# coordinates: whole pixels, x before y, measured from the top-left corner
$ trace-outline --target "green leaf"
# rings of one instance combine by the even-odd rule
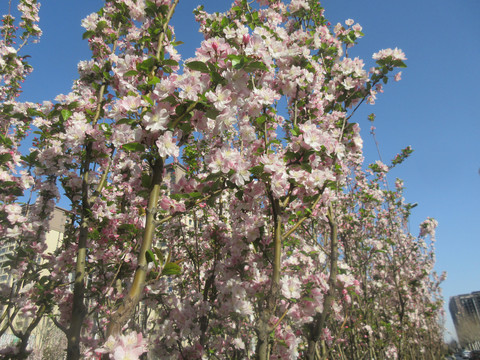
[[[164,256],[162,250],[159,248],[155,247],[154,249],[153,247],[154,254],[155,252],[156,258],[161,262],[159,263],[163,263]]]
[[[181,123],[179,126],[179,127],[185,135],[191,133],[193,128],[189,122],[188,121],[184,123]],[[191,113],[192,115],[191,111],[185,118],[188,120],[191,118]]]
[[[175,193],[177,194],[171,194],[170,197],[172,199],[178,201],[182,199],[184,199],[188,197],[189,196],[185,194],[181,194]]]
[[[147,250],[145,254],[147,262],[147,263],[154,262],[155,265],[158,266],[158,263],[152,250]]]
[[[29,165],[34,165],[37,161],[37,157],[40,151],[36,150],[26,155],[22,156],[21,159],[27,163]]]
[[[223,28],[227,27],[230,22],[228,18],[227,17],[223,17],[225,18],[222,18],[222,20],[220,24],[222,28]]]
[[[218,65],[214,64],[210,62],[208,62],[207,65],[210,71],[213,72],[217,72],[218,68],[219,68]]]
[[[42,117],[43,116],[43,112],[42,114],[41,112],[37,110],[32,108],[28,108],[27,110],[27,114],[30,116],[38,116]]]
[[[204,62],[198,61],[194,61],[190,62],[185,64],[185,65],[192,70],[201,71],[199,72],[205,73],[209,73],[210,71],[208,67]]]
[[[2,164],[6,163],[12,159],[12,156],[11,155],[7,153],[2,153],[4,154],[0,154],[0,164]]]
[[[293,126],[295,127],[291,129],[291,134],[294,136],[299,136],[300,134],[300,130],[298,126]]]
[[[171,104],[173,106],[177,105],[178,103],[175,97],[171,95],[170,95],[160,101],[165,102],[167,102]]]
[[[266,116],[264,115],[261,116],[256,119],[257,126],[258,125],[260,126],[264,124],[266,120]]]
[[[167,28],[167,30],[166,34],[169,41],[173,40],[172,39],[172,32],[171,28]]]
[[[252,167],[250,170],[251,173],[257,176],[259,176],[263,173],[264,169],[264,166],[262,165],[259,165]]]
[[[308,163],[302,163],[301,166],[302,169],[310,173],[312,172],[312,166]]]
[[[63,121],[66,121],[71,117],[72,113],[70,110],[64,109],[62,111],[61,109],[61,114]]]
[[[132,224],[123,224],[118,227],[118,232],[121,234],[136,234],[136,233],[138,230],[136,226]]]
[[[148,173],[144,172],[141,176],[141,183],[144,188],[150,188],[151,184],[151,177]]]
[[[241,202],[243,199],[244,191],[242,190],[240,190],[235,193],[236,198],[240,200]]]
[[[150,97],[146,95],[142,95],[142,98],[148,102],[151,106],[154,106],[154,102],[153,101]]]
[[[156,16],[156,12],[157,8],[156,4],[151,2],[147,0],[146,2],[146,6],[145,11],[147,14],[153,18]]]
[[[405,68],[408,66],[401,60],[394,60],[393,62],[393,66],[401,68]]]
[[[181,104],[175,108],[175,111],[177,115],[181,115],[185,113],[187,109],[187,105],[185,104]]]
[[[348,34],[347,34],[346,38],[347,42],[353,44],[355,41],[356,37],[354,32],[352,31]]]
[[[153,86],[160,82],[161,81],[158,77],[154,76],[153,78],[148,81],[149,86],[150,85],[154,85]]]
[[[228,55],[227,58],[231,60],[232,64],[232,67],[238,70],[243,68],[245,65],[245,63],[248,58],[244,56],[238,55]]]
[[[248,72],[250,72],[256,70],[260,70],[267,71],[268,69],[266,65],[262,62],[258,61],[254,61],[245,66],[244,70]]]
[[[123,118],[121,119],[117,122],[117,125],[126,124],[133,125],[136,121],[135,119]]]
[[[124,77],[128,77],[137,75],[139,72],[135,70],[131,70],[127,71],[125,74],[124,72]]]
[[[205,115],[209,118],[212,119],[216,119],[216,118],[220,113],[221,112],[214,108],[209,108],[206,113]]]
[[[79,106],[79,102],[77,101],[75,101],[68,104],[68,109],[71,110],[77,108]]]
[[[95,35],[95,31],[86,31],[82,36],[82,38],[83,40],[88,39]]]
[[[103,21],[98,22],[97,25],[96,29],[97,31],[101,31],[107,27],[107,22],[103,20]]]
[[[122,145],[122,149],[126,150],[127,151],[141,152],[145,151],[145,146],[142,144],[135,142],[131,142],[133,143],[129,143]]]
[[[225,78],[221,76],[218,72],[214,71],[213,71],[209,74],[211,74],[211,79],[213,83],[218,84],[226,85],[226,83],[227,83]]]
[[[5,144],[7,146],[12,146],[13,144],[13,143],[11,139],[7,137],[2,134],[0,134],[0,143]]]
[[[153,57],[149,57],[149,58],[145,60],[141,63],[137,64],[137,66],[136,66],[138,71],[149,72],[153,69],[156,64],[157,60]]]
[[[169,74],[173,72],[173,69],[171,67],[167,66],[163,66],[163,71],[164,73],[168,73]]]
[[[195,199],[195,198],[199,198],[202,197],[202,193],[198,192],[193,192],[187,195],[190,196],[188,197]]]
[[[35,287],[41,291],[42,291],[46,288],[44,286],[39,283],[37,283],[36,282]]]
[[[165,264],[165,265],[162,271],[162,275],[170,276],[173,275],[177,275],[181,274],[181,270],[180,266],[176,263],[173,263],[172,262]]]
[[[178,66],[178,62],[172,59],[165,59],[162,63],[162,65],[173,66]]]

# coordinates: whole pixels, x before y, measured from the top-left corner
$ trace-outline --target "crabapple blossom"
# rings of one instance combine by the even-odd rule
[[[376,60],[384,59],[390,57],[394,60],[406,60],[406,57],[402,50],[401,50],[397,48],[393,49],[384,49],[374,54],[373,54],[372,58]]]
[[[281,291],[283,296],[289,299],[296,299],[300,298],[301,294],[300,290],[301,281],[297,278],[286,275],[283,279],[282,282],[282,286]]]
[[[0,71],[1,126],[0,147],[0,242],[18,247],[10,272],[18,281],[0,292],[0,298],[7,304],[10,326],[21,338],[20,345],[10,350],[26,358],[29,332],[15,327],[16,315],[32,328],[47,316],[67,335],[67,359],[76,359],[105,355],[113,359],[136,359],[146,352],[162,359],[211,359],[218,358],[295,359],[389,357],[405,358],[425,348],[438,355],[440,297],[438,285],[442,278],[434,275],[434,219],[425,220],[418,238],[408,232],[409,204],[404,203],[400,181],[393,192],[384,185],[391,165],[378,161],[364,171],[360,125],[353,122],[356,109],[364,100],[373,104],[393,70],[404,66],[405,54],[397,48],[381,50],[372,56],[377,65],[367,73],[363,60],[343,55],[363,35],[361,26],[350,19],[332,28],[318,1],[235,1],[227,12],[208,14],[201,6],[194,11],[203,39],[192,58],[182,59],[171,20],[178,1],[106,1],[101,10],[81,21],[93,57],[80,63],[72,91],[42,105],[16,101],[22,81],[32,71],[15,46],[15,21],[7,15],[2,27]],[[70,206],[64,236],[55,252],[47,252],[44,235],[59,195]],[[38,4],[35,0],[18,0],[26,38],[37,38]],[[30,150],[22,153],[28,133],[34,126],[37,135]],[[21,207],[19,198],[28,193],[33,200]]]
[[[141,355],[147,351],[147,345],[141,333],[132,332],[127,335],[121,335],[116,338],[112,336],[109,337],[102,348],[96,350],[97,353],[107,353],[111,359],[116,360],[134,360],[139,359]]]
[[[158,152],[162,157],[166,157],[170,156],[177,157],[179,156],[179,149],[175,142],[173,141],[172,132],[170,131],[166,131],[163,135],[159,136],[156,142],[156,144],[158,148]]]

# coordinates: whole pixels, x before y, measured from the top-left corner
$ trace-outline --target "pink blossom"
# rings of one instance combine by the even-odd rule
[[[213,103],[216,109],[220,111],[223,111],[228,105],[232,100],[231,95],[231,91],[221,86],[217,86],[215,90],[215,92],[210,91],[205,94],[206,98]]]
[[[182,99],[186,99],[194,101],[198,101],[198,94],[201,93],[204,87],[204,82],[202,78],[204,75],[198,72],[194,71],[187,71],[183,75],[178,77],[178,85],[182,90],[178,96]],[[169,94],[172,90],[172,82],[168,82],[168,80],[165,80],[157,85],[155,92],[159,94],[160,97],[163,97]]]
[[[156,131],[166,130],[170,116],[169,111],[163,107],[157,106],[151,111],[153,112],[148,112],[144,115],[142,123],[145,125],[146,130],[155,132]]]
[[[7,218],[11,224],[19,223],[25,221],[25,217],[21,214],[22,210],[20,205],[16,203],[12,204],[8,204],[4,206],[6,207],[4,208],[8,215]]]
[[[233,340],[233,342],[234,346],[238,349],[245,349],[245,345],[242,339],[241,338],[237,338]]]
[[[283,160],[279,154],[265,154],[260,157],[260,162],[264,164],[264,170],[269,173],[276,174],[274,173],[280,174],[285,172],[285,164]]]
[[[196,53],[198,60],[202,61],[206,61],[212,58],[219,60],[221,59],[225,59],[232,51],[229,44],[225,40],[224,38],[213,38],[207,40],[203,42],[201,48],[197,49]]]
[[[97,24],[99,17],[97,13],[92,13],[82,20],[81,25],[88,31],[95,31],[97,26]]]
[[[323,340],[325,340],[328,345],[332,345],[331,344],[333,341],[333,337],[329,328],[324,328],[322,331],[322,336],[321,336]]]
[[[435,230],[438,225],[438,222],[434,219],[429,217],[424,221],[420,224],[420,236],[423,237],[429,235],[433,237],[435,236]]]
[[[386,358],[395,360],[398,358],[398,354],[397,349],[395,346],[396,345],[389,345],[386,350],[385,353]]]
[[[70,118],[65,125],[65,141],[71,146],[78,146],[82,144],[86,136],[90,134],[93,129],[90,123],[87,122],[83,114],[75,112]]]
[[[394,60],[402,60],[402,61],[407,59],[405,55],[402,50],[398,49],[399,48],[392,49],[388,48],[390,49],[385,49],[381,50],[378,52],[373,54],[372,58],[375,60],[379,60],[384,59],[391,57],[393,61]]]
[[[310,9],[310,7],[307,0],[292,0],[289,7],[290,11],[293,13],[303,8],[303,9],[308,10]]]
[[[173,141],[172,132],[170,131],[166,131],[163,135],[159,136],[158,141],[157,139],[156,144],[158,149],[158,153],[163,157],[167,157],[169,156],[178,157],[179,155],[179,149],[174,140]]]
[[[384,173],[387,173],[389,171],[389,167],[379,160],[378,159],[375,163],[377,166],[378,170]]]
[[[247,167],[245,166],[239,166],[241,167],[237,167],[236,172],[232,175],[231,179],[237,186],[241,186],[245,184],[250,178],[250,173]]]
[[[254,89],[253,94],[254,94],[257,101],[262,105],[270,105],[280,98],[280,96],[275,90],[268,88],[264,87],[260,89]]]
[[[288,275],[285,275],[282,279],[281,283],[282,281],[281,289],[282,295],[288,299],[292,299],[290,298],[296,299],[300,298],[301,294],[301,283],[298,277],[292,277]]]
[[[352,78],[348,77],[343,80],[342,84],[345,89],[345,90],[349,90],[355,87],[355,85]]]
[[[126,335],[120,335],[116,337],[110,336],[105,343],[103,347],[96,350],[96,352],[101,354],[105,353],[109,354],[111,359],[116,360],[135,360],[139,359],[141,355],[147,351],[147,346],[146,342],[143,338],[142,333],[131,332],[130,334]]]

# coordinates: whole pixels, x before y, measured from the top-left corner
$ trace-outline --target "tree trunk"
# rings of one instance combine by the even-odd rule
[[[337,225],[335,221],[332,206],[330,205],[327,213],[330,229],[330,265],[329,290],[327,295],[324,300],[324,305],[323,312],[315,316],[313,323],[310,324],[310,335],[308,343],[307,356],[307,360],[314,360],[318,359],[317,354],[317,349],[318,343],[321,337],[321,333],[326,324],[326,321],[330,313],[335,296],[338,268],[338,244]],[[322,351],[322,355],[324,355],[324,351]]]
[[[156,160],[153,167],[152,180],[152,186],[150,191],[148,207],[146,213],[146,221],[143,239],[139,254],[137,267],[132,285],[128,293],[123,302],[117,310],[111,317],[107,327],[107,338],[111,335],[116,335],[120,334],[122,328],[133,315],[143,293],[147,271],[147,267],[146,252],[151,249],[154,238],[155,224],[155,215],[160,193],[160,188],[163,178],[163,159],[161,158]]]

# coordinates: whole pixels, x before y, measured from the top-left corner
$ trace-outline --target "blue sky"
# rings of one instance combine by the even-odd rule
[[[428,217],[434,217],[440,222],[437,231],[437,272],[448,271],[448,276],[442,287],[446,303],[451,296],[480,290],[480,152],[479,143],[480,127],[478,109],[480,99],[477,81],[480,81],[480,20],[480,2],[475,0],[407,0],[400,2],[380,0],[323,0],[327,18],[334,24],[351,18],[362,25],[365,36],[350,54],[364,59],[368,65],[374,65],[370,55],[382,48],[399,47],[406,52],[408,68],[403,70],[403,81],[389,83],[374,106],[364,105],[353,119],[362,126],[367,162],[374,162],[378,157],[374,143],[369,134],[370,125],[365,117],[373,111],[376,115],[377,136],[383,159],[387,162],[404,147],[411,145],[414,150],[413,155],[389,175],[390,181],[398,177],[405,181],[407,202],[418,203],[411,218],[411,232],[417,235],[419,222]],[[35,70],[25,83],[22,99],[35,102],[54,99],[57,94],[69,92],[72,82],[76,77],[76,63],[90,57],[86,40],[82,40],[81,19],[100,8],[102,0],[49,0],[42,2],[40,25],[44,33],[40,43],[25,49]],[[179,49],[185,59],[192,56],[201,39],[191,11],[203,0],[181,0],[174,21],[178,40],[185,42]],[[229,0],[204,0],[206,11],[224,11],[228,6]],[[448,331],[454,329],[448,311],[446,316]],[[6,0],[0,6],[0,12],[5,14]]]

